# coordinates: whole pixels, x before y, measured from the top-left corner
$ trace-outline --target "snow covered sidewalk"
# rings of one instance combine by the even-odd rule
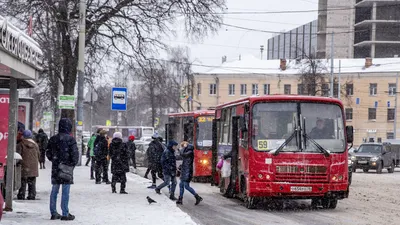
[[[3,215],[3,220],[0,224],[9,225],[18,225],[22,224],[31,225],[77,224],[84,225],[102,225],[133,224],[137,225],[141,224],[145,225],[149,224],[170,225],[192,225],[196,224],[187,214],[183,212],[170,200],[164,195],[158,195],[151,189],[145,188],[150,185],[150,181],[139,176],[129,173],[127,174],[128,180],[126,191],[129,193],[128,195],[112,194],[110,185],[103,184],[97,185],[91,180],[89,180],[89,167],[83,166],[76,168],[74,172],[74,180],[75,184],[71,186],[70,201],[69,207],[70,213],[76,216],[75,221],[51,221],[49,210],[49,198],[51,190],[50,178],[51,164],[47,162],[47,170],[40,170],[40,176],[37,180],[37,197],[40,200],[30,201],[14,201],[14,212]],[[145,196],[149,196],[158,203],[149,205]],[[60,192],[58,202],[58,210],[61,214],[60,204]],[[119,191],[119,184],[117,184],[117,190]],[[83,156],[83,162],[87,159]]]

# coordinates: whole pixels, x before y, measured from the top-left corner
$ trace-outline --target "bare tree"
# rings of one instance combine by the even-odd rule
[[[166,48],[166,44],[161,41],[162,37],[174,35],[172,25],[176,23],[178,18],[184,21],[186,33],[190,37],[199,39],[212,32],[216,32],[222,20],[221,14],[217,13],[225,9],[225,0],[201,0],[197,1],[187,0],[166,1],[152,0],[139,1],[135,0],[87,0],[86,37],[86,50],[92,63],[99,65],[106,60],[111,60],[115,59],[127,61],[133,61],[140,66],[144,66],[143,61],[156,54],[157,50]],[[78,51],[78,38],[79,0],[1,0],[0,9],[5,15],[21,20],[21,24],[26,24],[27,18],[32,16],[35,22],[34,31],[34,36],[45,51],[45,61],[48,65],[52,82],[48,85],[53,86],[58,78],[63,86],[63,92],[70,95],[74,95],[77,75]],[[74,110],[62,111],[62,117],[74,118]]]

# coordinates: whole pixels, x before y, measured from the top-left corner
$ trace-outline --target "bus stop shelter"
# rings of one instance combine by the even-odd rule
[[[5,18],[0,15],[0,88],[9,90],[9,97],[8,101],[9,105],[9,119],[7,153],[7,165],[14,165],[14,153],[16,148],[17,126],[18,98],[18,89],[29,88],[33,88],[35,83],[33,81],[37,79],[42,67],[41,68],[43,54],[37,42],[36,42],[24,32],[13,25]],[[7,166],[6,195],[6,210],[12,211],[13,188],[14,166]]]

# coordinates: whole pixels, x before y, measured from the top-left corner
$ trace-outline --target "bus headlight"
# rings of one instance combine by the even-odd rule
[[[207,165],[209,163],[207,159],[203,159],[205,160],[200,160],[200,163],[204,165]]]

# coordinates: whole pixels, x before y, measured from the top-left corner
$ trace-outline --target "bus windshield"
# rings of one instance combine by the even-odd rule
[[[276,150],[293,136],[295,136],[285,146],[281,152],[320,152],[317,147],[322,147],[328,151],[336,153],[345,151],[344,124],[342,112],[341,108],[337,104],[311,103],[280,102],[278,103],[259,103],[253,106],[253,112],[252,144],[254,149],[258,151],[269,151]]]
[[[196,135],[196,149],[203,149],[207,148],[208,149],[211,147],[212,143],[212,122],[214,117],[212,116],[203,116],[197,118]]]

